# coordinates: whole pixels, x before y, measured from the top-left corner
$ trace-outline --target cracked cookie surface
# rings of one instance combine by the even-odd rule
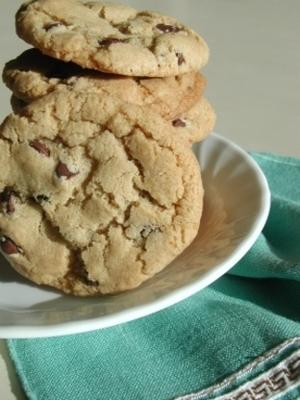
[[[200,36],[173,18],[153,12],[146,11],[140,12],[129,6],[75,0],[36,0],[22,6],[16,16],[16,24],[17,32],[20,37],[40,50],[45,54],[66,61],[72,61],[83,67],[122,75],[158,77],[178,75],[184,73],[198,70],[207,63],[209,55],[208,46]]]
[[[173,127],[173,134],[184,141],[189,145],[202,141],[213,131],[216,120],[216,115],[213,108],[206,98],[201,98],[191,109],[184,113],[167,122]],[[11,105],[14,112],[18,113],[22,112],[22,110],[27,104],[21,100],[14,96],[11,96]]]
[[[134,288],[161,270],[191,243],[197,233],[202,210],[202,200],[203,194],[199,166],[192,152],[181,142],[175,139],[172,129],[160,116],[140,106],[125,104],[107,94],[83,93],[66,90],[52,93],[24,108],[20,114],[11,114],[3,123],[0,130],[0,164],[2,173],[0,179],[0,249],[17,271],[36,283],[49,285],[65,292],[83,296],[118,292]]]
[[[189,110],[187,112],[180,114],[174,118],[167,121],[173,128],[171,130],[175,136],[183,140],[189,145],[203,140],[213,131],[216,120],[216,115],[213,108],[206,98],[203,97]],[[28,105],[21,100],[14,96],[11,96],[11,104],[13,111],[17,113],[22,112],[22,109]]]
[[[199,73],[193,72],[174,77],[160,78],[143,78],[125,77],[107,74],[96,71],[84,69],[73,63],[66,63],[44,55],[36,49],[28,49],[18,57],[6,64],[3,73],[3,81],[12,91],[16,97],[28,103],[58,89],[71,88],[78,91],[103,91],[119,97],[122,101],[140,105],[146,105],[166,118],[171,119],[190,109],[200,98],[206,86],[206,79]]]

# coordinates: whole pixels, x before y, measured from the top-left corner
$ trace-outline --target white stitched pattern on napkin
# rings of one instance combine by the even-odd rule
[[[186,395],[175,399],[176,400],[204,400],[208,399],[221,400],[273,400],[286,399],[289,393],[291,399],[300,399],[300,336],[286,341],[256,359],[241,370],[230,376],[220,383],[199,392]],[[266,371],[257,372],[256,376],[251,378],[245,382],[238,384],[243,378],[247,379],[247,374],[251,373],[256,369],[261,369],[265,367],[265,364],[275,358],[279,358],[276,364],[271,367]],[[290,348],[296,349],[282,359],[279,357]],[[221,394],[220,391],[227,392]]]

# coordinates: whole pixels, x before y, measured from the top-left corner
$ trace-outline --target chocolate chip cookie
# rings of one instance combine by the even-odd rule
[[[66,63],[44,55],[36,49],[29,49],[16,58],[5,65],[3,72],[3,80],[16,97],[28,103],[58,89],[71,88],[78,91],[103,91],[119,97],[124,101],[140,105],[146,105],[166,118],[171,119],[187,111],[198,101],[206,86],[206,80],[200,73],[192,72],[173,77],[161,78],[143,78],[125,77],[103,73],[96,71],[84,69],[73,63]]]
[[[203,97],[188,111],[175,117],[167,122],[173,126],[173,133],[190,145],[203,140],[213,131],[216,120],[216,115],[213,108],[206,98]],[[11,104],[12,108],[15,113],[21,113],[23,109],[27,104],[13,95],[11,98]]]
[[[202,207],[203,192],[198,164],[190,149],[178,140],[171,127],[158,114],[136,105],[126,104],[107,94],[80,92],[67,89],[53,92],[24,108],[21,114],[11,114],[0,127],[0,249],[15,269],[33,282],[52,286],[67,293],[84,296],[119,292],[134,288],[161,270],[191,243],[198,230]]]
[[[196,71],[207,63],[209,55],[208,46],[200,36],[173,18],[156,13],[147,11],[140,12],[131,7],[114,4],[106,4],[95,1],[90,2],[77,0],[36,0],[22,6],[16,16],[16,26],[18,35],[23,39],[46,54],[53,57],[67,62],[72,61],[85,68],[89,68],[121,75],[158,77],[173,76],[192,71]]]

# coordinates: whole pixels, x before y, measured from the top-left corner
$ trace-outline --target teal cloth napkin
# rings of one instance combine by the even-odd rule
[[[8,340],[8,347],[25,391],[30,399],[47,400],[153,399],[157,400],[172,399],[182,396],[186,399],[270,399],[300,399],[300,159],[287,158],[255,152],[253,156],[265,172],[272,192],[272,203],[270,216],[263,232],[252,249],[232,270],[209,287],[176,305],[153,315],[122,325],[94,332],[57,338],[26,340]]]

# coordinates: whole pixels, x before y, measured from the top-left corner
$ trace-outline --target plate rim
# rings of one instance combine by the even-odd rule
[[[218,266],[207,271],[201,276],[201,280],[197,280],[147,303],[140,305],[132,306],[124,310],[107,315],[80,320],[34,326],[30,325],[16,325],[10,326],[6,325],[0,326],[0,339],[20,339],[54,337],[66,335],[84,333],[115,326],[144,317],[165,309],[193,295],[209,285],[218,279],[227,272],[248,252],[255,242],[262,230],[267,220],[269,214],[271,203],[271,194],[267,180],[262,170],[253,158],[242,148],[234,142],[215,132],[209,136],[215,137],[225,145],[229,145],[247,161],[248,165],[255,173],[261,191],[260,206],[255,223],[251,228],[248,235],[233,251],[229,258],[218,264]]]

